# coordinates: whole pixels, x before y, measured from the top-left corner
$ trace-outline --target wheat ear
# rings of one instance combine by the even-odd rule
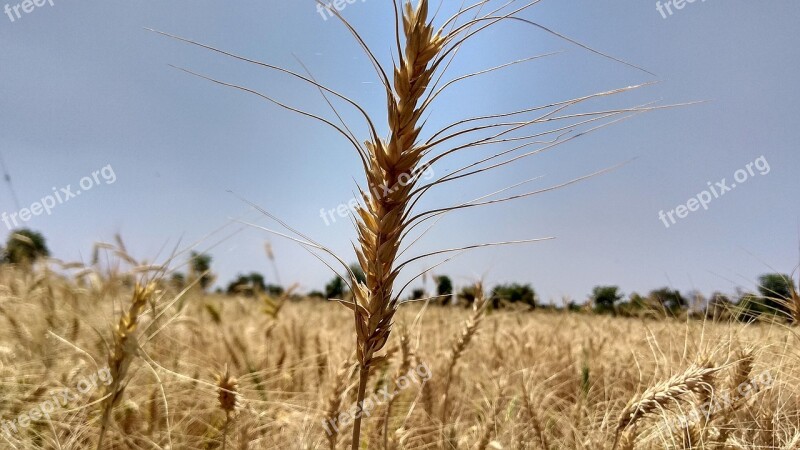
[[[617,448],[621,434],[629,427],[635,425],[639,420],[648,415],[656,412],[669,409],[672,404],[682,400],[685,395],[691,393],[700,393],[708,390],[719,368],[713,368],[698,366],[692,366],[684,371],[646,390],[640,395],[636,397],[624,408],[619,417],[615,435],[613,449]]]
[[[358,210],[360,219],[357,223],[360,246],[356,251],[359,262],[366,276],[366,283],[362,284],[352,277],[359,371],[358,406],[363,404],[373,356],[384,347],[389,338],[394,315],[398,306],[398,299],[394,297],[393,286],[399,271],[396,263],[404,230],[408,227],[407,214],[411,206],[414,183],[404,182],[405,178],[416,177],[419,171],[425,148],[416,144],[420,131],[419,120],[425,107],[419,102],[432,80],[435,68],[430,64],[443,48],[444,40],[428,21],[428,0],[421,0],[416,8],[406,2],[403,17],[403,29],[406,40],[405,49],[394,72],[394,92],[388,92],[388,119],[392,135],[386,140],[376,138],[366,143],[368,158],[365,167],[369,194],[363,193],[364,203]],[[354,420],[352,450],[358,450],[360,440],[361,414]]]
[[[476,335],[486,311],[489,302],[484,298],[483,287],[481,283],[477,283],[475,287],[476,297],[473,306],[473,314],[465,323],[457,339],[454,343],[450,352],[446,374],[444,389],[442,396],[442,408],[440,418],[442,423],[445,423],[448,408],[449,392],[455,367],[474,336]]]
[[[393,320],[403,290],[423,273],[412,278],[398,292],[394,292],[394,283],[400,272],[412,262],[438,255],[485,247],[535,242],[551,238],[479,244],[431,252],[399,261],[401,243],[415,227],[445,213],[521,199],[567,186],[611,170],[606,169],[553,186],[499,198],[495,196],[533,180],[527,180],[461,204],[413,213],[419,199],[429,191],[445,184],[488,172],[561,145],[637,114],[664,107],[642,106],[577,114],[563,114],[565,110],[578,104],[640,88],[648,84],[636,85],[517,111],[461,119],[428,136],[422,137],[422,118],[440,94],[464,79],[492,72],[511,64],[469,74],[441,84],[442,78],[463,44],[494,25],[508,21],[525,24],[607,58],[635,67],[579,43],[518,15],[538,4],[540,0],[527,0],[521,5],[513,5],[513,1],[487,12],[482,10],[491,0],[483,0],[470,7],[462,7],[436,30],[427,0],[409,1],[393,0],[397,59],[392,80],[356,29],[334,9],[327,8],[344,25],[368,57],[385,91],[387,103],[388,138],[380,138],[375,123],[363,108],[345,96],[317,82],[312,77],[163,32],[158,33],[217,53],[301,80],[318,89],[341,122],[341,126],[322,116],[290,106],[256,90],[219,80],[185,69],[180,70],[220,85],[257,96],[281,108],[297,113],[333,128],[355,148],[366,175],[367,189],[359,189],[364,203],[358,208],[356,217],[359,245],[355,250],[367,281],[360,282],[340,257],[263,209],[247,202],[294,234],[290,235],[253,225],[297,242],[322,260],[316,252],[325,252],[345,268],[353,296],[353,302],[342,302],[354,312],[359,374],[357,404],[362,409],[373,360],[389,339]],[[463,151],[491,145],[508,145],[512,148],[477,157],[470,163],[423,185],[417,185],[421,174],[436,163]],[[336,110],[329,96],[352,106],[365,121],[370,131],[370,138],[362,145]],[[352,450],[359,449],[362,415],[360,410],[353,423]],[[538,124],[560,124],[548,130],[520,136],[512,133],[527,131]],[[327,7],[322,0],[316,0],[320,6]]]
[[[130,308],[120,319],[114,330],[114,347],[108,358],[108,364],[112,380],[106,390],[106,397],[102,404],[102,414],[100,432],[97,449],[101,449],[113,408],[122,397],[124,390],[123,382],[127,375],[130,364],[137,353],[139,344],[136,334],[140,314],[154,295],[156,288],[156,282],[150,282],[143,286],[137,283],[135,287]]]
[[[216,375],[216,383],[218,390],[218,400],[220,409],[225,412],[225,422],[223,430],[223,442],[222,449],[225,450],[227,446],[227,436],[231,415],[236,409],[238,405],[238,380],[231,376],[227,364],[224,371]]]

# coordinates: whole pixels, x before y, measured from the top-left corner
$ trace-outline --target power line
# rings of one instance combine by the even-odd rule
[[[2,169],[6,183],[7,183],[17,210],[21,209],[18,199],[9,174],[3,159],[1,151],[0,154],[0,167]]]

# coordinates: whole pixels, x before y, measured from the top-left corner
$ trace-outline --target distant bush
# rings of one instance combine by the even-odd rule
[[[5,262],[21,265],[30,265],[38,259],[42,257],[48,257],[50,253],[47,247],[45,238],[41,233],[27,229],[12,230],[8,238],[4,252],[3,258]]]
[[[451,303],[453,291],[453,287],[452,280],[447,276],[442,275],[434,277],[434,280],[437,286],[436,293],[439,303],[443,305],[447,305]]]
[[[617,314],[616,306],[618,302],[624,298],[618,286],[595,286],[593,290],[591,297],[590,297],[594,305],[595,312],[602,314]]]
[[[500,307],[505,303],[514,304],[520,304],[528,306],[532,309],[536,309],[536,294],[533,288],[528,284],[522,284],[512,283],[514,284],[500,285],[496,286],[492,291],[491,297],[492,307],[496,309]]]

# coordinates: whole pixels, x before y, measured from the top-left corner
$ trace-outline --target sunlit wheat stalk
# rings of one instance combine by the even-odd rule
[[[398,290],[394,284],[405,267],[420,259],[478,248],[541,241],[537,239],[479,244],[431,252],[401,260],[401,256],[429,230],[431,225],[412,240],[410,235],[419,226],[448,212],[510,201],[557,189],[608,171],[603,170],[556,185],[515,195],[499,195],[539,178],[525,180],[473,200],[450,206],[418,212],[415,207],[425,194],[447,183],[466,179],[538,154],[638,114],[659,108],[648,104],[634,107],[591,112],[567,113],[568,108],[589,101],[639,88],[645,84],[617,89],[516,111],[460,119],[423,138],[424,116],[442,93],[464,80],[538,58],[527,58],[441,82],[462,46],[472,38],[499,23],[511,22],[531,26],[607,58],[635,67],[592,49],[519,15],[541,1],[530,0],[519,5],[513,0],[492,8],[493,0],[478,0],[474,5],[464,6],[437,28],[433,24],[435,17],[429,15],[429,0],[405,1],[395,0],[392,4],[394,12],[395,60],[392,79],[357,30],[333,8],[327,9],[339,19],[367,56],[385,90],[387,110],[388,137],[381,137],[375,120],[357,103],[316,81],[313,77],[162,32],[157,33],[245,62],[299,79],[318,89],[337,118],[331,119],[296,108],[253,89],[222,81],[185,69],[181,70],[220,85],[255,95],[277,106],[323,123],[333,128],[355,148],[366,177],[366,188],[358,187],[363,202],[357,210],[356,223],[359,241],[355,251],[366,278],[366,283],[359,282],[341,257],[263,209],[251,204],[293,234],[257,227],[299,243],[333,270],[333,265],[321,257],[320,252],[332,257],[347,272],[344,277],[353,295],[353,301],[340,301],[353,311],[359,368],[358,405],[362,405],[374,360],[388,341],[402,292],[422,273],[414,276]],[[476,156],[472,162],[425,184],[420,183],[420,176],[425,170],[466,150],[476,151],[494,146],[511,146],[504,150]],[[358,112],[368,126],[369,138],[363,143],[344,122],[333,102],[344,103]],[[359,449],[362,414],[357,414],[353,426],[352,449]],[[528,131],[538,125],[548,125],[546,130]],[[402,249],[401,243],[412,241]]]
[[[114,346],[108,357],[108,364],[112,380],[106,390],[106,398],[102,404],[101,426],[97,449],[101,449],[114,406],[116,406],[122,397],[125,387],[125,381],[130,364],[138,352],[139,344],[136,333],[139,321],[139,315],[154,295],[157,283],[151,282],[143,286],[139,284],[135,285],[132,301],[128,310],[119,320],[114,331]]]

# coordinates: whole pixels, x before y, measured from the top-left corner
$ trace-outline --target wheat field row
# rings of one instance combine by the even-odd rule
[[[626,319],[569,313],[453,308],[415,304],[402,307],[395,320],[395,334],[372,368],[362,447],[372,449],[524,449],[691,448],[794,449],[800,441],[797,333],[780,325]],[[139,314],[123,381],[108,378],[109,368],[120,357],[114,352],[120,320],[131,308],[132,289],[125,277],[68,279],[48,271],[29,273],[3,268],[0,298],[0,346],[1,447],[20,449],[94,449],[104,423],[105,405],[110,405],[104,448],[156,449],[267,448],[315,449],[346,448],[357,401],[352,315],[338,305],[315,299],[228,298],[191,291],[182,294],[157,285]],[[119,396],[112,405],[108,396]],[[55,398],[68,390],[64,400]]]

